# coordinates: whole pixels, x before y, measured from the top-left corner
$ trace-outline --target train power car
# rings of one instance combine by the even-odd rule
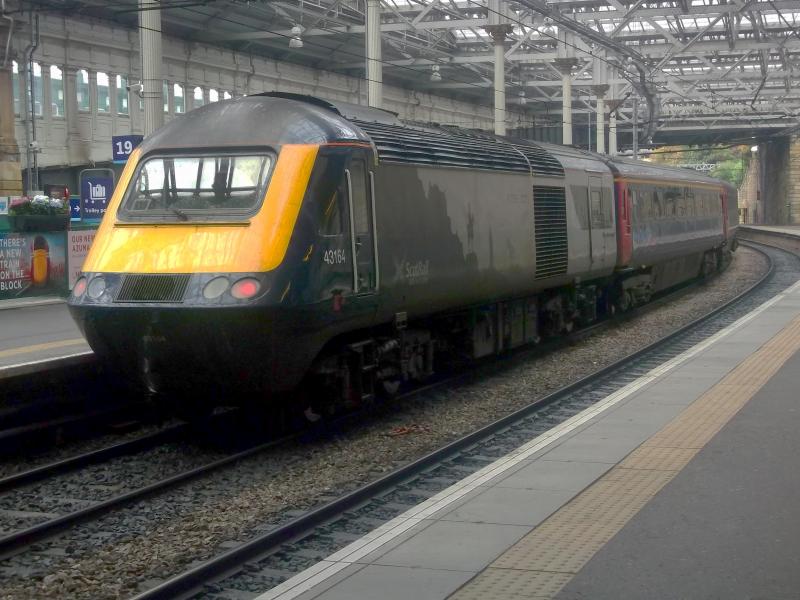
[[[724,183],[683,171],[605,157],[567,147],[540,144],[446,127],[405,123],[386,111],[287,94],[269,93],[210,104],[174,120],[147,138],[130,158],[71,297],[69,308],[97,355],[138,376],[152,391],[192,391],[190,402],[214,404],[220,391],[239,389],[252,401],[268,402],[302,384],[326,389],[326,409],[364,401],[380,390],[392,392],[404,381],[424,379],[435,371],[439,354],[454,353],[473,358],[499,353],[594,321],[601,315],[645,302],[653,293],[717,267],[731,246],[726,211],[736,192]]]

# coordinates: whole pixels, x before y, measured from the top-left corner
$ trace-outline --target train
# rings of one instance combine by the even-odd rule
[[[69,309],[97,356],[141,381],[151,393],[185,397],[191,411],[232,402],[277,403],[296,396],[312,417],[397,392],[407,382],[424,381],[452,356],[468,360],[504,353],[648,302],[654,294],[721,268],[736,247],[737,205],[735,187],[692,171],[442,125],[408,122],[385,110],[274,91],[206,105],[168,123],[145,139],[129,158],[69,300]]]

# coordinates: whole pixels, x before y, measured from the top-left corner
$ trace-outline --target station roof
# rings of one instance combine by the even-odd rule
[[[573,109],[577,116],[593,111],[597,85],[609,85],[606,97],[619,116],[619,130],[631,129],[634,94],[640,97],[638,123],[662,139],[705,140],[772,134],[798,125],[800,114],[800,3],[793,0],[514,0],[380,0],[384,81],[412,88],[448,95],[492,106],[493,98],[493,40],[486,28],[501,21],[510,25],[505,44],[507,99],[526,121],[561,123],[561,77],[555,58],[573,58]],[[365,0],[162,0],[162,27],[166,34],[361,77],[365,77]],[[136,27],[139,9],[137,0],[31,0],[25,3],[42,10],[97,17]],[[302,47],[289,46],[299,27]]]

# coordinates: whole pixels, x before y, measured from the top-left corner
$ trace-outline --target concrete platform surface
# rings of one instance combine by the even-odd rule
[[[800,396],[791,392],[800,382],[800,284],[796,284],[727,328],[633,382],[588,409],[389,522],[259,597],[263,600],[363,600],[395,598],[473,600],[668,598],[800,598],[800,472],[797,461],[800,449]]]
[[[65,302],[36,303],[0,310],[0,379],[11,373],[17,374],[19,365],[29,365],[62,357],[88,353],[91,350],[69,314]]]

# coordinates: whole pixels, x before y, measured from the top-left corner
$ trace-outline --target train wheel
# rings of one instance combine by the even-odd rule
[[[386,399],[392,399],[398,396],[402,381],[397,377],[396,379],[389,379],[381,380],[379,385],[380,395]]]

